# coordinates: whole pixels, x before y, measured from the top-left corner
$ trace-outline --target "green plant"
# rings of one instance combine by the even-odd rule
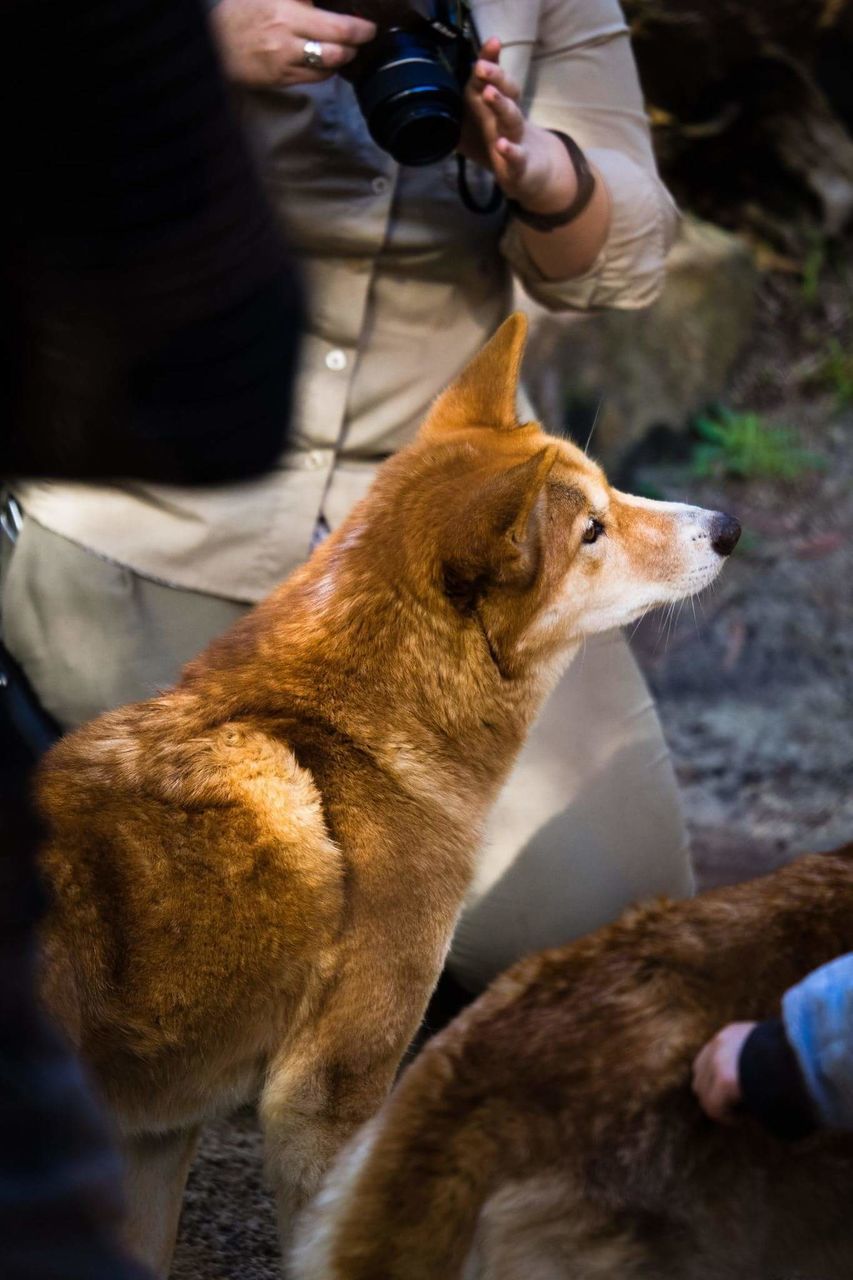
[[[695,421],[694,430],[698,438],[691,460],[691,470],[696,477],[728,476],[744,479],[766,478],[792,480],[809,471],[825,469],[825,459],[801,447],[797,433],[792,428],[767,425],[758,413],[750,412],[737,412],[721,407],[712,414],[702,416]]]
[[[845,351],[838,339],[833,338],[828,345],[828,353],[821,366],[820,375],[824,384],[834,391],[839,407],[845,407],[853,403],[853,352]]]
[[[668,495],[657,485],[654,482],[643,479],[631,485],[633,492],[639,497],[655,501],[668,501]]]

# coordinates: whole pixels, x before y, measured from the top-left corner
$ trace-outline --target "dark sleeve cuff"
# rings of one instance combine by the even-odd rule
[[[771,1019],[757,1025],[744,1043],[739,1060],[739,1075],[743,1109],[752,1115],[777,1137],[791,1141],[807,1137],[817,1126],[817,1120],[794,1052],[788,1040],[782,1019]]]

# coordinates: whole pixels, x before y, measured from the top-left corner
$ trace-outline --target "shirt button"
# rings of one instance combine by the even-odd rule
[[[308,464],[311,469],[319,469],[324,465],[325,459],[325,453],[321,450],[313,450],[308,455]]]
[[[344,351],[340,349],[333,349],[326,354],[325,361],[327,368],[333,371],[341,371],[345,369],[347,365],[347,357]]]
[[[375,176],[372,181],[372,188],[375,194],[380,195],[384,194],[388,191],[390,184],[388,179],[383,176]]]

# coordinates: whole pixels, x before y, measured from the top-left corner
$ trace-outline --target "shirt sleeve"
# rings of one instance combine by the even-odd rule
[[[783,1000],[783,1018],[787,1037],[795,1053],[808,1090],[822,1123],[829,1127],[853,1130],[853,954],[848,954],[814,971],[802,982],[788,991]]]
[[[742,1107],[762,1123],[768,1130],[781,1139],[795,1141],[808,1136],[816,1127],[815,1111],[796,1056],[789,1042],[781,1019],[775,1018],[757,1024],[744,1043],[739,1057],[738,1068]]]
[[[655,300],[663,285],[665,260],[678,224],[678,212],[658,173],[628,30],[617,0],[543,0],[536,46],[533,53],[525,100],[529,120],[541,126],[566,132],[576,140],[607,185],[612,201],[612,221],[607,241],[588,272],[565,281],[550,280],[541,273],[526,250],[517,224],[510,220],[502,244],[503,252],[523,286],[533,299],[553,311],[600,308],[641,309]]]

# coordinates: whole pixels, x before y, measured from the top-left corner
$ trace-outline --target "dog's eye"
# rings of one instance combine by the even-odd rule
[[[600,521],[591,516],[584,530],[583,537],[583,542],[588,544],[596,542],[599,536],[604,533],[604,526]]]

